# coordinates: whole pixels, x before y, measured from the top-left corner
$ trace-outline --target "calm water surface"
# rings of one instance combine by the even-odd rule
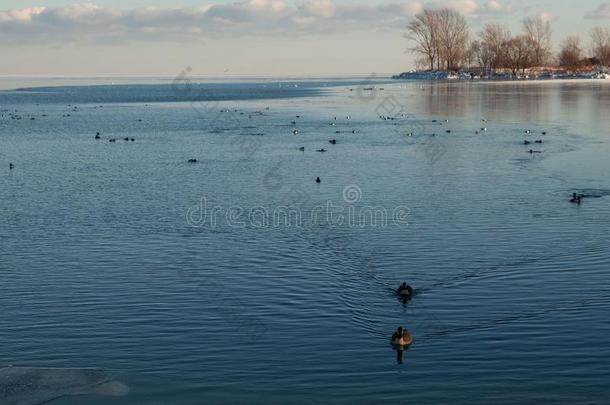
[[[323,403],[366,403],[398,400],[419,403],[605,403],[610,395],[610,350],[609,219],[610,207],[610,82],[437,84],[381,81],[360,87],[377,86],[385,90],[362,92],[357,81],[272,81],[220,83],[136,83],[126,80],[114,85],[44,86],[0,92],[0,352],[2,364],[42,367],[100,367],[131,387],[128,397],[66,397],[56,404]],[[321,215],[311,222],[312,214],[329,205],[344,213],[409,207],[399,221],[354,221]],[[399,362],[387,339],[398,324],[408,327],[416,341]],[[299,211],[303,221],[264,224],[257,215],[285,206]],[[420,291],[408,304],[398,301],[392,290],[405,279]],[[221,211],[215,224],[201,214],[202,202]],[[572,191],[589,195],[579,207],[568,202]],[[544,143],[524,145],[525,139]]]

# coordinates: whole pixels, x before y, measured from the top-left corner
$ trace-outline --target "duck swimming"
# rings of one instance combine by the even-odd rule
[[[197,159],[190,159],[189,158],[188,163],[197,163]]]
[[[303,152],[305,151],[305,147],[300,147],[299,150]]]
[[[329,139],[329,143],[334,145],[335,144],[338,142],[334,139],[330,140]]]
[[[581,194],[573,193],[572,197],[570,200],[571,203],[574,203],[580,205],[582,201],[582,197],[583,199],[585,196]]]
[[[406,282],[404,282],[398,287],[397,292],[398,294],[403,297],[410,297],[412,296],[414,291],[412,287],[411,286],[406,284]]]
[[[317,150],[317,152],[323,152],[321,153],[326,152],[326,150],[322,148],[322,149]]]
[[[319,183],[317,184],[321,183],[321,181],[320,177],[317,177],[316,179],[316,183]]]
[[[13,170],[14,166],[12,163],[9,163],[9,170]]]
[[[413,339],[410,333],[406,330],[401,327],[398,327],[396,332],[392,335],[391,340],[391,344],[395,346],[403,347],[408,346],[413,343]]]

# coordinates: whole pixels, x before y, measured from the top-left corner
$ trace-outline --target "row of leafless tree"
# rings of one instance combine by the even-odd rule
[[[556,64],[569,69],[577,69],[584,64],[610,66],[610,30],[605,27],[598,27],[592,30],[590,51],[591,55],[587,58],[579,37],[569,37],[562,42],[560,52],[555,56],[552,52],[552,34],[550,22],[540,17],[524,19],[522,32],[514,36],[508,28],[500,24],[486,24],[473,40],[466,18],[458,12],[446,8],[424,11],[414,17],[407,27],[407,36],[414,45],[409,49],[418,55],[418,65],[431,70],[456,70],[475,67],[490,71],[508,70],[514,74],[535,67],[545,67]]]
[[[586,56],[586,51],[583,47],[579,36],[571,36],[565,39],[561,45],[557,60],[560,66],[564,67],[571,70],[577,70],[587,65],[595,64],[608,67],[610,64],[610,30],[606,27],[596,27],[591,31],[590,38],[590,56]]]

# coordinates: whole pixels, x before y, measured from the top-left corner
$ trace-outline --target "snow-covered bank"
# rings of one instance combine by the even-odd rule
[[[569,79],[586,80],[610,80],[610,74],[598,72],[563,73],[547,72],[527,73],[523,75],[514,76],[508,73],[482,74],[469,71],[452,72],[444,71],[409,71],[393,76],[392,79],[403,80],[425,80],[432,81],[437,80],[441,81],[462,80],[509,81],[527,81],[550,80],[565,80]]]

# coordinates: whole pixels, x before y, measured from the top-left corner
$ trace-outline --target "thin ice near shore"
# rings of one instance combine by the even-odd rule
[[[122,396],[128,394],[128,387],[122,383],[112,380],[106,371],[98,369],[36,368],[24,367],[5,367],[0,369],[0,404],[7,405],[39,405],[65,396],[89,394],[115,396]]]

